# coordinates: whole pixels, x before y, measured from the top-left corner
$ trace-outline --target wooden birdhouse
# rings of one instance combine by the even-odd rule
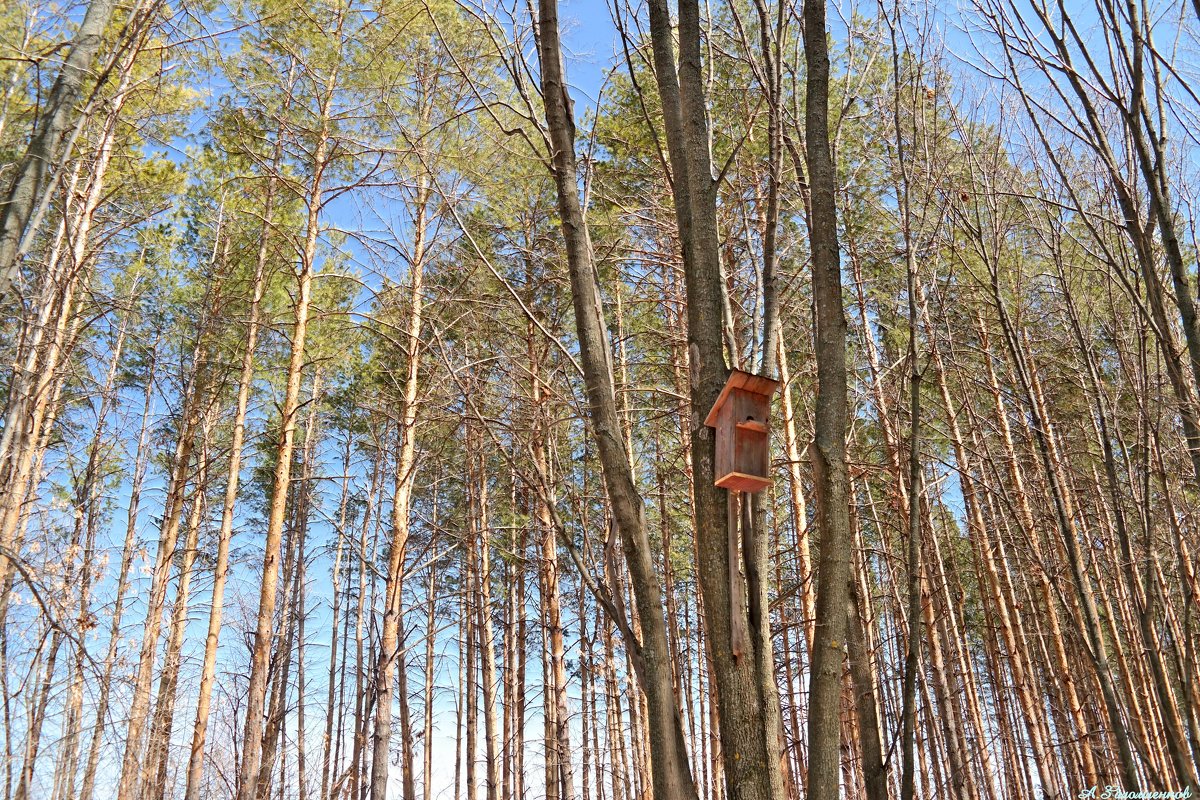
[[[734,369],[704,423],[716,430],[715,485],[723,488],[753,493],[766,488],[771,482],[769,475],[769,415],[771,398],[778,387],[779,381]]]

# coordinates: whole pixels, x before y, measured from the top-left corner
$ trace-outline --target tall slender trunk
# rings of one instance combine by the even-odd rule
[[[96,171],[88,180],[82,202],[73,202],[83,165],[76,166],[69,180],[63,214],[49,258],[51,266],[40,292],[38,316],[26,328],[24,356],[9,385],[4,428],[0,433],[0,546],[12,551],[27,510],[28,496],[40,480],[35,466],[44,452],[39,445],[52,428],[63,377],[60,367],[68,361],[80,320],[76,313],[81,288],[87,284],[92,267],[86,252],[103,187],[103,176],[111,148],[111,136],[104,136]],[[0,584],[9,588],[8,575],[12,568],[6,555],[0,554]],[[0,597],[0,619],[6,619],[8,596]]]
[[[113,682],[112,677],[117,659],[126,596],[130,582],[129,578],[137,543],[137,521],[146,466],[151,416],[153,407],[152,392],[155,383],[157,360],[157,342],[151,353],[144,381],[143,409],[134,461],[127,512],[125,537],[117,576],[114,605],[108,635],[108,645],[100,679],[91,739],[79,795],[80,800],[92,800],[107,720]]]
[[[175,705],[189,605],[191,585],[205,506],[208,476],[210,413],[202,424],[202,445],[197,458],[197,472],[191,499],[192,505],[186,526],[186,533],[164,659],[159,681],[156,706],[149,733],[147,751],[141,769],[140,781],[144,800],[162,800],[167,794],[167,776],[170,740],[174,725]]]
[[[982,573],[990,602],[1008,658],[1012,679],[1012,689],[1023,717],[1029,740],[1030,749],[1043,790],[1051,797],[1057,797],[1060,791],[1057,776],[1052,767],[1052,758],[1038,722],[1042,715],[1039,700],[1034,697],[1026,648],[1018,636],[1017,622],[1013,619],[1014,610],[1003,592],[991,537],[991,530],[984,519],[973,470],[974,460],[964,441],[957,410],[951,395],[939,348],[932,346],[931,357],[948,423],[957,471],[967,513],[967,528],[972,541],[977,542],[977,571]]]
[[[803,8],[806,69],[805,133],[812,206],[810,227],[818,384],[813,445],[810,450],[816,488],[819,528],[817,614],[810,679],[809,742],[809,797],[813,800],[837,800],[839,795],[840,692],[850,570],[849,501],[845,442],[848,414],[846,360],[846,323],[842,303],[840,263],[836,214],[836,178],[829,141],[829,60],[824,0],[805,0]]]
[[[353,441],[353,435],[348,431],[343,449],[341,491],[335,532],[336,540],[334,563],[331,573],[332,607],[331,612],[329,665],[327,675],[326,700],[326,713],[323,738],[322,769],[320,783],[320,800],[330,800],[330,774],[336,774],[338,750],[335,741],[340,745],[340,737],[342,710],[338,665],[340,656],[343,678],[345,671],[344,642],[346,629],[344,624],[340,635],[338,630],[342,614],[341,606],[343,593],[341,584],[344,554],[346,549],[351,460]],[[199,800],[196,798],[185,798],[185,800]],[[338,724],[335,732],[335,717]]]
[[[552,150],[552,161],[560,215],[569,268],[576,323],[594,438],[600,455],[605,486],[629,566],[642,636],[641,646],[629,635],[625,644],[634,661],[649,705],[654,794],[660,800],[694,800],[696,793],[690,770],[680,714],[674,693],[661,594],[645,524],[643,502],[635,486],[617,410],[610,345],[604,323],[590,238],[577,185],[574,120],[564,73],[559,36],[556,0],[539,0],[539,50],[544,107]]]
[[[33,688],[27,728],[27,733],[19,777],[14,795],[14,800],[25,800],[29,797],[42,742],[42,737],[50,699],[50,693],[53,686],[58,656],[65,636],[61,630],[56,629],[51,633],[48,646],[49,652],[42,666],[42,678]],[[31,675],[36,674],[37,664],[35,660],[35,669],[31,671]]]
[[[409,311],[403,346],[406,362],[405,378],[399,404],[399,452],[397,458],[392,507],[392,540],[390,546],[380,653],[376,671],[377,700],[373,738],[373,772],[371,778],[371,800],[386,800],[391,731],[392,695],[396,664],[400,656],[399,634],[401,622],[406,548],[409,535],[411,499],[415,474],[416,437],[423,309],[423,274],[426,246],[426,212],[429,196],[428,179],[423,176],[418,181],[413,211],[414,241],[409,270]],[[403,800],[416,800],[411,748],[406,748],[403,760]],[[405,721],[405,735],[410,734]]]
[[[1045,561],[1035,524],[1023,470],[1015,446],[1002,389],[990,356],[984,360],[996,423],[1000,431],[1007,477],[1013,494],[1017,511],[1016,520],[1038,566],[1035,575],[1055,662],[1055,668],[1063,682],[1064,694],[1080,736],[1090,729],[1083,716],[1077,681],[1071,668],[1057,602],[1048,569],[1041,566]],[[1019,632],[1022,628],[1022,617],[1010,585],[1006,585],[1010,606],[1014,609],[1013,618]],[[976,317],[982,348],[987,351],[989,347],[988,330],[981,317]],[[1043,741],[1050,742],[1050,732],[1044,713],[1039,713],[1036,718],[1043,731]],[[1084,748],[1085,772],[1099,776],[1096,767],[1091,762],[1090,749]],[[1011,583],[1006,569],[1004,574],[1007,584]]]
[[[268,255],[269,227],[273,214],[276,185],[274,180],[269,177],[264,200],[263,221],[252,286],[250,305],[239,377],[220,527],[217,536],[217,549],[210,609],[184,795],[185,800],[199,800],[203,778],[205,749],[216,671],[216,662],[224,609],[224,594],[229,572],[229,556],[239,486],[249,400],[254,378],[254,356],[257,342]]]
[[[431,566],[426,587],[427,597],[426,639],[424,673],[424,714],[422,744],[423,752],[423,771],[422,782],[423,800],[433,800],[433,760],[434,686],[435,661],[434,646],[436,635],[436,570]]]
[[[463,632],[465,643],[465,652],[463,660],[463,674],[466,678],[461,684],[465,702],[465,722],[463,754],[465,758],[465,800],[477,800],[478,794],[477,769],[478,721],[478,646],[477,617],[474,607],[477,599],[474,589],[477,566],[477,543],[474,537],[468,536],[464,557],[464,575],[461,592],[461,604]]]
[[[157,552],[153,569],[132,700],[129,711],[124,753],[117,795],[123,800],[138,797],[142,762],[142,741],[147,721],[153,676],[171,567],[174,561],[183,505],[192,461],[191,457],[203,404],[208,400],[207,331],[202,330],[192,354],[192,365],[188,382],[184,388],[182,417],[171,468]]]
[[[1137,625],[1153,680],[1153,691],[1163,718],[1162,728],[1177,780],[1188,786],[1196,787],[1197,783],[1174,691],[1169,683],[1154,619],[1154,591],[1150,589],[1149,574],[1144,583],[1138,581],[1137,567],[1122,501],[1116,460],[1109,428],[1108,413],[1093,355],[1087,343],[1069,285],[1063,273],[1063,265],[1059,262],[1059,282],[1067,312],[1088,380],[1095,410],[1093,416],[1101,446],[1106,482],[1117,540],[1121,550],[1127,589],[1132,595]]]
[[[557,533],[545,501],[538,498],[535,515],[541,534],[540,570],[539,575],[546,644],[546,697],[545,701],[547,721],[545,734],[547,791],[549,796],[566,800],[574,800],[567,788],[572,785],[564,643],[557,547]],[[535,441],[533,456],[540,471],[548,471],[545,437],[540,434]],[[535,408],[539,406],[542,396],[540,380],[535,372],[532,389],[532,402]]]
[[[296,647],[296,731],[295,735],[296,755],[296,773],[298,800],[308,800],[309,786],[307,767],[306,726],[306,665],[305,661],[307,612],[306,601],[307,572],[306,567],[308,560],[305,550],[307,538],[307,517],[302,521],[300,546],[300,560],[298,565],[296,611],[297,626]],[[306,491],[311,494],[313,490],[311,486],[307,486]],[[318,404],[314,398],[314,407]]]
[[[922,375],[918,361],[917,269],[913,239],[908,156],[902,124],[900,83],[901,79],[900,54],[894,23],[889,20],[892,50],[893,117],[897,161],[900,173],[899,197],[900,222],[904,245],[908,319],[909,403],[910,424],[908,463],[907,550],[907,614],[908,630],[904,666],[902,709],[902,751],[901,800],[913,800],[915,792],[916,676],[920,666],[922,598],[921,527],[922,473],[920,452],[921,396]]]
[[[336,68],[329,81],[327,92],[320,102],[319,129],[316,136],[306,197],[307,214],[304,243],[300,258],[293,326],[285,392],[280,412],[280,430],[265,535],[262,580],[251,659],[242,754],[237,783],[237,800],[256,800],[261,758],[261,742],[270,653],[274,638],[273,623],[279,580],[279,563],[285,515],[291,478],[292,457],[305,355],[305,343],[323,197],[323,179],[328,163],[331,130],[330,125],[331,97],[336,78]]]
[[[861,582],[857,574],[852,582],[847,612],[849,620],[848,657],[853,688],[859,746],[862,752],[860,762],[866,796],[870,800],[887,800],[887,769],[883,759],[880,735],[878,704],[875,691],[874,668],[868,632],[867,615],[869,611],[870,594],[861,590]],[[866,571],[860,568],[856,573]]]
[[[271,697],[262,738],[258,791],[262,800],[270,799],[270,777],[279,754],[280,771],[285,778],[289,775],[284,748],[286,744],[286,718],[291,705],[289,700],[292,665],[300,660],[293,654],[301,651],[298,636],[302,627],[298,609],[302,593],[306,541],[311,509],[312,482],[320,431],[320,411],[322,391],[322,368],[314,368],[307,405],[308,411],[304,424],[301,450],[293,456],[300,466],[300,474],[294,482],[288,502],[290,521],[286,528],[288,534],[283,568],[284,604],[279,613],[283,626],[282,642],[275,652],[272,674]],[[280,793],[285,793],[282,783]]]
[[[45,403],[58,379],[58,363],[69,355],[71,337],[62,338],[73,315],[73,300],[76,287],[87,282],[91,267],[88,251],[95,215],[104,195],[105,178],[113,153],[117,126],[131,86],[137,48],[130,48],[120,62],[121,79],[109,102],[82,202],[70,225],[67,220],[83,166],[82,160],[76,165],[67,183],[64,215],[51,248],[50,271],[43,277],[37,316],[23,331],[26,344],[25,368],[15,374],[9,387],[4,427],[0,435],[0,544],[10,547],[22,512],[27,465],[41,458],[34,444],[47,430],[46,418],[53,415],[55,402]],[[4,295],[10,278],[15,279],[18,268],[15,248],[10,273],[0,275],[0,299]],[[4,236],[11,205],[0,207],[0,250],[4,249]],[[0,557],[0,586],[10,587],[8,558]],[[0,622],[6,618],[8,587],[0,597]],[[64,237],[70,240],[69,258],[61,258]],[[44,351],[39,347],[48,329],[53,333]],[[103,6],[108,0],[98,0],[93,6]],[[111,7],[96,13],[111,15]],[[91,61],[90,54],[83,62],[84,66]]]
[[[478,543],[479,557],[475,588],[476,601],[474,605],[480,655],[480,687],[483,701],[486,767],[486,800],[498,800],[500,790],[499,753],[497,709],[495,640],[492,619],[491,586],[491,545],[488,499],[488,481],[485,454],[477,449],[474,455],[474,472],[470,516],[472,529],[469,533]],[[569,770],[563,773],[563,800],[569,800],[573,794],[569,789]],[[566,723],[565,711],[555,720]]]
[[[1087,653],[1095,671],[1113,734],[1117,744],[1122,779],[1127,790],[1137,789],[1138,777],[1127,730],[1123,720],[1107,654],[1108,645],[1101,630],[1100,619],[1090,578],[1086,571],[1073,518],[1073,510],[1065,493],[1057,459],[1057,454],[1040,392],[1036,391],[1024,350],[1008,315],[1001,295],[996,265],[992,262],[992,296],[1000,321],[1008,354],[1032,419],[1032,430],[1045,475],[1054,510],[1055,518],[1066,552],[1077,597],[1084,616],[1084,631],[1087,641]]]
[[[369,653],[364,650],[364,626],[368,603],[367,577],[368,565],[374,561],[374,545],[368,546],[372,541],[372,514],[375,508],[375,499],[381,489],[383,462],[382,453],[376,452],[373,459],[372,476],[368,489],[358,547],[358,585],[355,615],[355,687],[354,732],[350,763],[347,770],[348,788],[347,795],[350,800],[359,800],[362,778],[366,771],[363,764],[371,699],[365,667]]]
[[[91,590],[95,580],[97,559],[96,538],[101,516],[100,499],[103,438],[106,431],[108,414],[115,399],[116,381],[124,350],[130,316],[126,314],[122,318],[112,350],[104,384],[100,391],[100,403],[83,473],[83,479],[76,492],[76,524],[85,527],[82,542],[77,618],[85,632],[93,619],[91,607]],[[57,800],[71,800],[76,797],[76,783],[81,742],[85,675],[84,670],[88,655],[85,641],[82,636],[76,641],[65,711],[64,731],[56,766],[53,798]]]

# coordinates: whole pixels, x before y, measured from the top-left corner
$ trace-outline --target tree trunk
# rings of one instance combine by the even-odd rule
[[[90,746],[79,795],[80,800],[92,800],[94,793],[101,748],[103,744],[112,689],[112,675],[116,664],[126,596],[129,587],[132,564],[137,548],[137,521],[146,466],[152,408],[152,390],[156,384],[157,341],[149,359],[143,397],[143,412],[137,441],[126,521],[126,530],[120,565],[118,570],[114,605],[108,635],[108,645],[101,677]]]
[[[185,788],[184,800],[200,800],[204,763],[204,753],[216,671],[216,661],[224,609],[224,595],[229,569],[229,554],[239,487],[241,464],[245,440],[245,426],[254,375],[254,358],[259,330],[259,319],[266,282],[265,277],[268,255],[269,229],[273,213],[276,182],[269,177],[264,200],[263,221],[255,265],[247,327],[239,377],[220,527],[217,536],[217,549],[210,609]]]
[[[400,442],[393,495],[392,534],[389,556],[381,646],[376,672],[377,700],[373,738],[373,772],[371,778],[371,800],[386,800],[391,729],[392,693],[399,647],[405,555],[409,535],[411,498],[415,473],[416,435],[423,304],[422,286],[425,252],[426,210],[429,194],[427,180],[423,177],[419,180],[414,207],[414,245],[409,270],[410,289],[408,322],[403,345],[406,362],[405,379],[399,405],[399,428],[397,432]],[[404,800],[415,800],[411,752],[405,752],[403,794]]]
[[[183,504],[191,465],[191,456],[201,413],[201,406],[208,398],[208,376],[206,332],[202,331],[192,356],[191,374],[183,392],[183,414],[171,468],[157,553],[153,569],[132,700],[128,715],[125,750],[118,787],[118,796],[123,800],[140,796],[139,781],[142,763],[142,740],[149,708],[153,673],[171,569],[174,560]]]
[[[112,351],[100,398],[92,439],[89,445],[82,479],[75,493],[76,508],[75,513],[76,524],[83,527],[77,618],[80,622],[81,634],[76,642],[65,712],[64,731],[55,773],[53,800],[74,800],[82,731],[85,662],[89,660],[84,635],[95,619],[91,607],[91,590],[95,580],[98,557],[96,550],[97,530],[101,523],[102,449],[108,414],[115,400],[116,381],[124,350],[130,314],[122,317]]]
[[[1035,391],[1024,353],[1001,298],[995,264],[989,264],[992,269],[992,290],[1007,349],[1032,419],[1032,428],[1053,504],[1056,522],[1066,551],[1077,596],[1084,615],[1084,630],[1088,645],[1088,654],[1098,679],[1112,732],[1117,743],[1122,780],[1126,790],[1135,790],[1139,782],[1127,731],[1123,721],[1107,655],[1107,645],[1103,634],[1090,580],[1083,562],[1073,519],[1073,511],[1064,490],[1056,461],[1057,455],[1040,393]]]
[[[641,647],[628,636],[625,644],[636,664],[649,705],[654,794],[660,800],[695,800],[696,794],[688,763],[682,722],[674,693],[661,594],[645,524],[643,502],[636,489],[626,451],[616,404],[610,347],[604,324],[590,239],[577,184],[573,114],[565,80],[559,38],[556,0],[539,0],[539,48],[542,88],[560,216],[565,244],[592,429],[600,457],[605,485],[628,563],[643,637]]]
[[[484,716],[486,768],[486,800],[498,800],[500,791],[500,769],[499,726],[497,716],[495,640],[493,629],[491,595],[491,545],[489,524],[488,491],[485,455],[476,443],[472,457],[475,462],[470,516],[472,530],[468,534],[478,541],[479,558],[475,589],[476,599],[474,610],[479,639],[481,684]],[[562,775],[563,800],[573,800],[573,792],[570,788],[569,759]],[[563,708],[555,721],[565,725],[567,716]]]
[[[0,207],[0,300],[5,298],[19,274],[18,249],[41,193],[48,190],[50,172],[55,169],[62,154],[64,137],[77,111],[77,106],[83,94],[85,81],[102,43],[102,38],[117,6],[116,0],[90,0],[89,5],[60,71],[42,108],[40,118],[4,202]]]
[[[803,10],[806,65],[805,129],[809,179],[812,196],[811,242],[818,384],[814,437],[811,453],[816,489],[819,538],[817,565],[818,577],[816,620],[812,658],[808,733],[809,751],[809,797],[813,800],[837,800],[839,793],[840,691],[847,626],[846,613],[850,573],[849,497],[845,447],[848,414],[846,360],[846,323],[842,304],[840,262],[836,215],[836,178],[829,141],[829,61],[824,0],[805,0]]]
[[[713,177],[701,57],[700,14],[696,0],[679,3],[679,54],[678,71],[673,50],[675,41],[666,0],[655,0],[649,4],[650,27],[657,84],[663,108],[676,214],[685,270],[691,408],[692,482],[696,526],[697,558],[711,662],[716,682],[716,698],[720,708],[723,761],[728,793],[732,800],[766,800],[783,797],[779,710],[764,582],[755,579],[768,573],[764,536],[749,534],[742,550],[749,586],[736,579],[742,568],[736,547],[731,547],[728,505],[733,500],[713,484],[715,437],[702,421],[723,387],[727,376],[724,350],[726,316],[716,219],[716,181]],[[749,632],[748,653],[742,650],[740,631]],[[764,331],[766,344],[774,333],[773,326]]]
[[[269,659],[274,637],[273,622],[279,579],[279,562],[283,530],[291,477],[292,458],[299,403],[312,284],[318,239],[320,213],[323,205],[322,188],[330,141],[330,119],[332,87],[336,81],[336,71],[329,81],[329,90],[320,103],[319,130],[316,137],[306,198],[307,214],[304,244],[301,252],[286,387],[280,414],[280,428],[264,545],[263,573],[251,661],[242,752],[237,784],[237,800],[256,800],[261,756],[261,741]]]
[[[192,505],[186,527],[187,532],[183,549],[163,666],[161,671],[155,711],[149,732],[147,752],[140,770],[143,800],[162,800],[167,794],[167,772],[171,734],[174,726],[174,714],[184,637],[186,630],[191,585],[204,510],[208,476],[208,441],[211,418],[211,414],[202,425],[202,446],[197,458],[197,474],[191,498]]]

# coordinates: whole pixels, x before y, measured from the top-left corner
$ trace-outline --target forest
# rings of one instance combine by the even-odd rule
[[[4,0],[0,27],[0,800],[1180,800],[1200,794],[1200,285],[1200,0],[571,0]]]

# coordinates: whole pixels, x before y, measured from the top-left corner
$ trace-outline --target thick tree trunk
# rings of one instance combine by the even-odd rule
[[[716,182],[712,172],[701,50],[699,5],[693,0],[679,3],[679,60],[677,69],[674,51],[675,38],[665,0],[655,0],[648,5],[656,79],[663,108],[677,223],[683,254],[687,300],[688,351],[690,368],[692,485],[697,537],[697,558],[711,659],[721,717],[720,731],[727,789],[732,800],[766,800],[783,796],[779,709],[764,582],[754,578],[768,574],[764,536],[750,536],[743,553],[749,586],[733,578],[743,567],[737,562],[738,548],[729,547],[728,493],[713,485],[714,435],[702,422],[726,382],[723,280],[719,260],[719,236],[716,220]],[[749,631],[749,651],[740,654],[734,631]],[[763,342],[770,346],[774,323],[769,319]]]

